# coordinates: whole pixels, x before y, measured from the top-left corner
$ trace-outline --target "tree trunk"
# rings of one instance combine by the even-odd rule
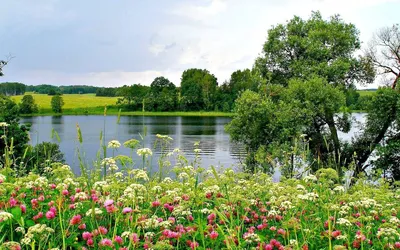
[[[334,146],[334,158],[336,166],[339,176],[343,175],[342,174],[341,168],[340,153],[340,142],[338,136],[337,130],[335,124],[333,115],[329,114],[328,116],[327,114],[327,123],[330,130]]]

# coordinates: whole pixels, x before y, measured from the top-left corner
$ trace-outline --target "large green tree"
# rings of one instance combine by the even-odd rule
[[[146,98],[145,107],[146,110],[155,111],[174,111],[177,106],[177,90],[175,85],[165,77],[156,77],[151,84],[149,93]]]
[[[313,166],[318,167],[322,164],[332,164],[339,169],[349,160],[341,156],[344,147],[338,136],[339,131],[345,132],[349,130],[351,123],[346,105],[346,91],[356,84],[364,84],[374,81],[374,70],[367,59],[353,56],[360,47],[359,33],[354,25],[345,22],[337,15],[327,20],[323,19],[319,12],[313,12],[310,18],[306,20],[296,16],[285,24],[280,24],[271,28],[268,32],[268,37],[263,47],[262,54],[256,61],[254,71],[259,73],[266,81],[266,85],[260,88],[262,95],[276,105],[281,105],[285,102],[285,107],[294,112],[284,112],[268,123],[268,128],[281,128],[279,133],[274,133],[268,141],[258,144],[267,148],[271,146],[290,144],[296,134],[306,134],[309,141],[311,154],[316,160]],[[231,136],[235,120],[247,119],[238,112],[230,126]],[[287,116],[303,117],[292,122],[285,122],[284,126],[278,122],[290,120]],[[256,133],[258,131],[249,132],[244,128],[234,130],[243,134]],[[248,144],[243,138],[238,140]],[[280,86],[282,88],[270,87],[274,85]],[[266,123],[261,128],[266,129]]]
[[[180,101],[182,110],[212,110],[214,107],[214,103],[218,84],[217,82],[217,78],[206,69],[197,69],[193,68],[184,71],[181,78],[181,99]]]
[[[344,22],[339,15],[332,16],[329,20],[324,20],[319,12],[313,12],[310,18],[306,20],[296,16],[285,24],[280,24],[271,28],[268,32],[268,37],[263,47],[262,54],[256,61],[256,66],[264,78],[268,79],[271,83],[285,85],[293,78],[307,79],[314,75],[322,77],[330,84],[347,86],[352,85],[356,82],[359,84],[372,82],[374,76],[372,68],[361,59],[354,56],[354,52],[360,48],[359,32],[353,24]]]

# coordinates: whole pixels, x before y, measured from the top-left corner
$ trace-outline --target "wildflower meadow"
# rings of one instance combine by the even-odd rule
[[[82,167],[80,176],[73,173],[68,165],[49,162],[42,176],[32,173],[18,178],[6,164],[0,171],[0,249],[221,249],[258,249],[263,250],[288,249],[400,249],[400,222],[399,218],[400,204],[400,191],[382,180],[371,182],[360,179],[351,187],[342,186],[334,169],[323,169],[314,175],[309,174],[296,179],[285,179],[279,182],[273,182],[271,177],[264,173],[251,174],[216,167],[202,168],[199,155],[200,149],[194,145],[195,159],[189,162],[180,149],[170,149],[168,145],[173,138],[158,134],[157,142],[164,152],[158,159],[153,159],[153,149],[142,147],[140,141],[133,139],[123,143],[116,140],[110,141],[106,146],[114,151],[113,157],[99,158],[89,170]],[[141,163],[133,163],[130,157],[117,155],[118,147],[127,147],[143,158]],[[159,171],[149,171],[149,160],[158,160]]]

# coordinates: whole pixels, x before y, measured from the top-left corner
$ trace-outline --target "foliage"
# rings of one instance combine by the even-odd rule
[[[9,96],[22,95],[25,93],[26,86],[24,84],[16,82],[5,82],[0,84],[0,92],[1,94]]]
[[[356,160],[355,175],[365,171],[371,165],[366,163],[369,157],[382,142],[391,140],[398,137],[399,131],[399,113],[398,104],[400,100],[399,91],[388,87],[383,87],[378,89],[373,96],[367,107],[367,113],[365,126],[361,128],[360,134],[353,139],[352,143],[346,151],[344,151],[343,157],[350,160],[347,161]],[[388,165],[383,168],[387,169]]]
[[[181,81],[181,99],[180,101],[181,109],[185,111],[211,110],[215,107],[213,105],[215,98],[218,84],[217,82],[217,78],[213,75],[206,69],[199,69],[193,68],[185,70],[182,74]]]
[[[334,139],[330,140],[331,130],[338,129],[344,131],[348,131],[348,119],[346,115],[341,116],[337,115],[343,105],[345,105],[345,96],[338,88],[327,84],[325,80],[318,78],[314,78],[307,81],[295,80],[290,81],[288,87],[286,88],[275,85],[267,85],[264,96],[250,91],[245,91],[241,97],[236,101],[236,107],[233,119],[227,127],[227,131],[230,133],[232,140],[244,143],[247,147],[249,156],[248,163],[249,167],[255,164],[254,157],[254,153],[263,145],[271,156],[277,146],[281,149],[291,143],[302,134],[305,134],[310,141],[310,153],[322,160],[328,161],[329,152],[324,151],[326,141],[334,141]],[[333,127],[333,122],[329,120],[332,116],[337,121],[342,121],[342,126]]]
[[[373,165],[377,168],[385,171],[385,175],[392,178],[397,181],[400,181],[400,142],[399,138],[394,138],[389,141],[385,145],[377,147],[377,159],[373,161]]]
[[[285,24],[280,24],[275,26],[268,31],[268,37],[263,47],[262,54],[256,61],[256,65],[263,77],[267,79],[274,84],[281,84],[286,86],[291,78],[299,78],[306,79],[314,75],[317,75],[325,78],[329,84],[342,85],[349,86],[355,83],[372,82],[374,73],[367,61],[355,58],[353,55],[356,50],[360,48],[359,33],[354,25],[346,23],[337,15],[331,17],[328,21],[324,20],[319,12],[313,12],[309,20],[304,20],[296,16]]]
[[[215,107],[217,110],[221,110],[225,112],[231,112],[234,108],[234,104],[235,100],[239,97],[241,93],[247,90],[255,91],[256,92],[261,84],[262,80],[255,72],[248,69],[243,70],[238,70],[232,73],[229,81],[225,82],[218,88],[216,92],[215,103]]]
[[[360,84],[373,82],[374,70],[370,61],[364,57],[355,58],[354,53],[360,46],[358,31],[354,25],[346,23],[338,16],[333,16],[328,20],[324,20],[319,12],[313,12],[308,21],[296,16],[285,24],[280,24],[271,28],[268,32],[268,38],[263,47],[262,56],[256,60],[254,71],[259,73],[264,79],[267,84],[262,83],[259,87],[259,92],[272,102],[285,108],[280,108],[288,111],[278,115],[267,124],[251,125],[254,126],[261,126],[258,131],[250,130],[243,126],[231,131],[231,135],[240,131],[243,135],[254,134],[250,137],[255,137],[259,134],[264,135],[263,130],[275,131],[267,143],[260,144],[255,148],[251,145],[253,154],[263,144],[267,149],[272,145],[285,148],[291,145],[298,134],[305,134],[310,146],[309,151],[311,153],[314,170],[328,166],[338,170],[339,174],[342,175],[342,166],[348,167],[353,158],[349,147],[339,140],[338,132],[348,132],[351,127],[349,108],[355,108],[358,101],[358,95],[355,91],[355,83]],[[278,85],[283,87],[279,92],[274,93],[269,85]],[[237,120],[248,119],[240,114],[236,114],[233,123]],[[239,141],[247,145],[251,144],[248,139],[241,138]],[[295,116],[288,121],[287,116]],[[266,108],[264,112],[272,112]],[[280,118],[284,121],[281,125]]]
[[[3,76],[3,71],[2,71],[4,66],[6,66],[8,62],[4,60],[0,60],[0,77]]]
[[[58,113],[62,113],[62,107],[64,106],[64,102],[62,97],[60,96],[62,95],[56,95],[52,97],[51,102],[51,107],[53,111],[53,112]]]
[[[121,87],[117,94],[117,96],[123,96],[120,98],[118,98],[117,104],[123,107],[128,110],[142,110],[143,108],[143,104],[144,100],[148,93],[150,89],[148,86],[144,86],[140,84],[135,84],[131,86],[126,86]]]
[[[171,111],[176,110],[177,106],[177,91],[176,86],[165,77],[156,77],[150,86],[150,90],[145,100],[145,110],[152,111]]]
[[[38,111],[38,107],[32,95],[24,95],[19,105],[19,109],[21,114],[28,114],[37,113]]]
[[[65,163],[64,154],[60,150],[58,144],[49,142],[42,142],[32,147],[30,146],[25,157],[26,162],[24,171],[28,173],[32,171],[38,174],[43,174],[46,169],[46,167],[50,167],[50,163],[58,162],[59,163]]]
[[[50,89],[48,93],[48,95],[53,96],[57,95],[61,95],[61,94],[58,90],[54,89]]]
[[[100,89],[99,88],[99,87],[83,85],[60,86],[56,86],[43,84],[41,85],[34,85],[36,86],[30,85],[26,86],[26,91],[28,92],[32,92],[40,94],[48,94],[52,92],[63,94],[79,94],[96,93],[96,90]]]
[[[9,98],[0,94],[0,123],[2,124],[0,128],[0,155],[4,155],[6,150],[8,150],[12,153],[15,158],[12,160],[14,161],[22,157],[27,144],[29,140],[28,132],[30,127],[25,125],[19,125],[19,109],[17,105]]]
[[[96,96],[103,96],[112,97],[116,96],[116,92],[118,91],[117,88],[114,88],[111,87],[107,88],[98,88],[95,93],[96,93]]]

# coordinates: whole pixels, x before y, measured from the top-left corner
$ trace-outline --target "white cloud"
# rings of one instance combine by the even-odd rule
[[[88,85],[104,87],[115,87],[139,83],[143,85],[150,85],[154,78],[160,76],[164,76],[171,80],[176,85],[180,85],[180,77],[182,73],[181,71],[172,70],[154,71],[130,72],[121,71],[107,72],[96,72],[77,74],[73,74],[61,72],[42,70],[44,71],[32,71],[22,72],[18,77],[18,81],[22,82],[29,85],[48,84],[52,84],[57,83],[57,85]],[[6,81],[15,81],[10,75],[3,78]]]
[[[170,13],[174,14],[196,20],[203,20],[203,21],[224,11],[227,9],[227,0],[207,0],[208,4],[204,5],[193,5],[189,3],[189,1],[175,7],[174,8]]]

